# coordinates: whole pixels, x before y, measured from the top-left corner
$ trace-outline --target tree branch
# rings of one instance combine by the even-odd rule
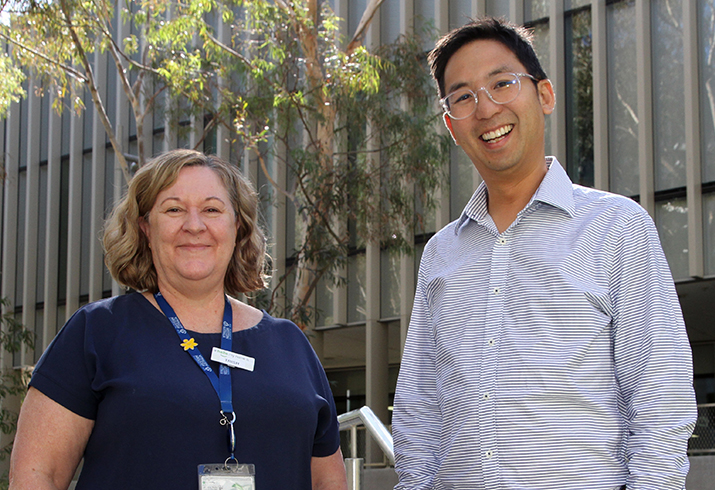
[[[328,221],[327,216],[323,212],[318,211],[311,214],[318,215],[318,220],[323,222],[328,232],[333,238],[338,245],[342,244],[343,242],[337,234],[333,230],[331,225]],[[302,191],[302,193],[306,200],[309,207],[313,209],[318,209],[314,201],[310,198],[304,185],[303,178],[297,175],[297,183]]]
[[[58,61],[53,59],[42,53],[13,39],[4,33],[0,31],[0,38],[2,38],[21,49],[30,53],[40,58],[48,63],[61,69],[69,75],[82,83],[87,83],[88,81],[87,77],[75,69]]]
[[[115,152],[115,156],[121,168],[127,183],[131,180],[131,175],[120,144],[117,140],[111,122],[110,122],[96,85],[91,67],[85,51],[78,36],[73,27],[72,23],[65,0],[60,0],[60,9],[63,15],[68,29],[80,59],[84,67],[86,74],[86,84],[89,89],[95,107]]]
[[[194,147],[194,149],[199,149],[205,140],[208,133],[217,123],[217,118],[213,117],[209,120],[209,122],[206,126],[201,129],[203,129],[201,138],[199,139]]]
[[[249,68],[253,68],[253,66],[247,58],[239,53],[210,34],[211,33],[206,32],[206,37],[213,43],[243,63]]]
[[[346,54],[351,55],[362,43],[362,39],[376,12],[383,2],[385,0],[371,0],[365,10],[352,39],[346,49]]]
[[[135,61],[124,53],[123,49],[119,46],[111,33],[106,29],[104,25],[100,25],[99,27],[104,37],[108,39],[111,47],[110,51],[116,54],[117,57],[121,57],[129,64],[141,70],[150,72],[156,75],[160,75],[159,71],[148,65]],[[125,71],[122,65],[120,63],[118,67],[122,72]],[[120,23],[121,19],[119,19]]]
[[[282,194],[287,198],[293,202],[295,202],[295,196],[289,193],[278,184],[272,177],[269,173],[266,165],[265,160],[260,152],[256,146],[252,146],[254,152],[258,158],[263,172],[266,178],[276,190]]]

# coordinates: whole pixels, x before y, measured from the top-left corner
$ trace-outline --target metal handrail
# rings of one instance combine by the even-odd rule
[[[351,411],[338,416],[341,431],[351,429],[360,425],[364,425],[368,431],[376,441],[386,456],[391,465],[395,462],[392,436],[385,426],[368,406],[363,406],[362,408]]]

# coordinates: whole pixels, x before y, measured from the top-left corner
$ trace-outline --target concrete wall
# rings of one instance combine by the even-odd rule
[[[363,490],[392,490],[398,481],[397,475],[394,470],[394,468],[389,467],[387,468],[373,468],[365,469],[363,476]]]
[[[694,456],[690,457],[690,471],[686,480],[686,490],[711,490],[715,489],[715,455],[709,456]]]

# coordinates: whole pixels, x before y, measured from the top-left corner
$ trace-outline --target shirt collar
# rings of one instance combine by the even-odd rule
[[[548,170],[537,190],[524,209],[528,209],[535,202],[541,202],[563,210],[571,217],[575,215],[575,206],[573,194],[573,184],[562,166],[555,157],[550,156],[546,158]],[[481,225],[488,216],[487,199],[487,188],[485,182],[481,182],[477,189],[465,207],[455,228],[455,235],[459,231],[465,222],[470,219]]]

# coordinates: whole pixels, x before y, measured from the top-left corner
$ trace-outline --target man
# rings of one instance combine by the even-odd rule
[[[558,160],[544,155],[544,119],[554,108],[554,91],[533,51],[527,30],[498,20],[483,18],[442,37],[429,59],[442,99],[445,122],[456,144],[467,154],[484,179],[459,218],[437,233],[428,243],[422,257],[413,310],[397,386],[393,424],[399,490],[453,489],[458,490],[542,489],[555,490],[682,490],[689,466],[686,451],[696,416],[690,350],[674,285],[652,221],[642,208],[628,198],[572,184]]]

